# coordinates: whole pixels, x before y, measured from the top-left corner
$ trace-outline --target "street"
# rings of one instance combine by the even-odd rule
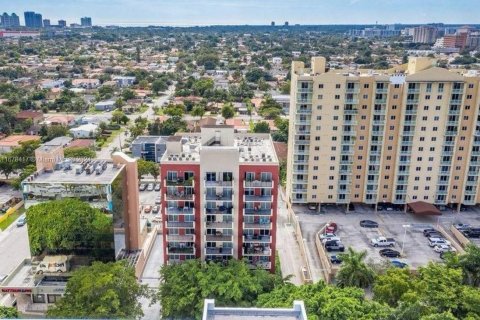
[[[0,232],[0,276],[8,274],[26,258],[30,258],[28,239],[27,226],[19,227],[16,226],[16,222],[14,222],[5,230]]]
[[[145,284],[152,289],[157,290],[159,286],[160,282],[159,275],[159,271],[163,263],[163,242],[162,235],[157,235],[156,240],[144,269],[144,271],[141,280],[142,284]],[[143,319],[158,319],[159,317],[161,308],[159,302],[150,306],[149,300],[145,299],[140,300],[144,314]]]

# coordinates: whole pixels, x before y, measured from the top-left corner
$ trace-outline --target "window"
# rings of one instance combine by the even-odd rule
[[[472,83],[471,82],[468,86],[468,88],[472,89],[473,87],[474,89],[474,84]]]
[[[468,95],[467,94],[466,99],[470,99],[468,100],[472,99],[472,95]]]
[[[322,110],[322,105],[317,105],[317,110]]]
[[[437,98],[437,100],[441,100],[442,99],[442,95],[438,95]]]
[[[430,100],[430,95],[426,95],[425,98],[425,100]]]
[[[34,303],[44,303],[46,302],[45,297],[45,295],[43,294],[32,294],[33,302]]]
[[[341,88],[341,84],[336,84],[336,89],[340,89]]]
[[[319,89],[323,89],[324,87],[324,85],[323,84],[319,84],[318,88],[319,86]]]
[[[363,97],[363,99],[368,99],[368,94],[364,94]]]
[[[321,100],[323,99],[323,95],[318,95],[318,99]]]
[[[340,100],[340,95],[335,95],[334,99],[335,97],[335,100]]]
[[[364,88],[367,89],[369,88],[369,84],[364,84]]]
[[[435,110],[438,111],[442,110],[441,109],[441,106],[436,106]]]
[[[393,94],[393,99],[398,99],[399,97],[396,93],[394,96]]]
[[[48,293],[47,298],[48,303],[52,303],[52,304],[57,302],[61,299],[61,295],[51,294],[49,294]]]

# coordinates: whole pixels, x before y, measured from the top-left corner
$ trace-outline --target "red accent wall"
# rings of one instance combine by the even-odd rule
[[[272,207],[273,213],[271,218],[272,224],[272,231],[271,229],[272,241],[271,245],[272,253],[270,261],[272,266],[270,270],[273,274],[275,270],[276,236],[276,225],[277,221],[278,199],[279,173],[279,165],[263,165],[241,164],[239,168],[239,186],[238,190],[239,194],[239,202],[238,206],[239,210],[239,219],[237,227],[238,229],[238,256],[241,260],[243,256],[242,252],[243,248],[243,211],[244,203],[243,199],[244,191],[244,181],[246,172],[255,172],[255,178],[260,180],[260,174],[263,172],[272,172],[272,179],[274,182],[274,186],[272,190],[273,200]]]
[[[183,172],[189,171],[190,172],[194,172],[194,188],[195,224],[195,241],[196,257],[200,259],[201,255],[201,204],[200,185],[201,181],[200,172],[200,164],[162,164],[160,167],[161,180],[162,186],[161,190],[162,204],[161,208],[162,220],[164,255],[164,262],[166,263],[168,258],[167,251],[167,243],[166,239],[167,233],[167,229],[166,225],[167,221],[166,209],[167,205],[166,195],[167,189],[164,184],[164,180],[166,180],[168,170],[169,171],[177,171],[179,176],[183,175]],[[180,206],[184,205],[184,201],[177,201]],[[184,235],[184,230],[180,230],[180,235]],[[179,221],[184,221],[181,217]]]

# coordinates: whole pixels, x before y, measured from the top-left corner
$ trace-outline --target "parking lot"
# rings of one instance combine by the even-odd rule
[[[310,252],[317,252],[315,245],[315,237],[319,230],[328,222],[334,222],[338,224],[337,234],[346,248],[351,247],[358,251],[367,250],[367,260],[377,264],[386,264],[390,260],[397,260],[405,263],[414,269],[426,264],[430,261],[441,261],[439,254],[428,245],[428,238],[423,235],[423,229],[445,224],[449,226],[456,221],[461,222],[466,217],[465,222],[480,225],[480,211],[477,213],[468,211],[459,213],[445,210],[441,216],[418,216],[399,210],[384,210],[376,212],[368,206],[355,205],[355,210],[345,213],[345,207],[325,206],[322,210],[322,214],[310,209],[306,206],[293,206],[294,211],[298,217],[306,243]],[[402,253],[402,258],[382,258],[378,252],[383,248],[375,248],[370,245],[370,239],[380,236],[395,238],[396,243],[393,249]],[[379,224],[379,228],[360,228],[360,220],[373,220]],[[312,259],[313,268],[323,268],[317,261]],[[337,255],[339,252],[333,252],[329,255]]]
[[[160,205],[159,201],[161,193],[158,189],[160,185],[158,181],[156,182],[152,180],[142,180],[140,184],[146,184],[147,186],[151,183],[154,189],[150,191],[146,189],[142,191],[139,190],[139,202],[140,206],[139,211],[141,211],[141,216],[147,219],[152,222],[152,221],[157,220],[160,216]],[[145,209],[150,206],[150,212],[146,212]],[[159,212],[154,212],[156,205]],[[154,186],[158,186],[156,191]]]

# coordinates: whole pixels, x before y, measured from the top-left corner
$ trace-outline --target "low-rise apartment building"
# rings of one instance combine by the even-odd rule
[[[335,70],[327,72],[325,58],[312,58],[312,68],[307,70],[302,62],[292,62],[292,77],[289,152],[288,158],[287,189],[288,198],[293,203],[332,203],[336,204],[365,203],[375,205],[385,203],[401,205],[417,201],[422,201],[439,205],[473,205],[480,202],[479,198],[478,177],[480,173],[480,135],[479,90],[480,74],[474,70],[464,74],[436,67],[434,60],[427,58],[411,58],[406,69],[399,72],[372,71],[364,73]]]
[[[230,259],[245,259],[253,267],[260,267],[274,272],[275,258],[277,200],[279,177],[279,166],[271,138],[268,134],[245,134],[235,133],[233,127],[225,125],[202,127],[201,133],[179,134],[168,139],[166,151],[161,160],[163,233],[164,241],[164,262],[171,263],[197,258],[207,261],[224,261]]]

